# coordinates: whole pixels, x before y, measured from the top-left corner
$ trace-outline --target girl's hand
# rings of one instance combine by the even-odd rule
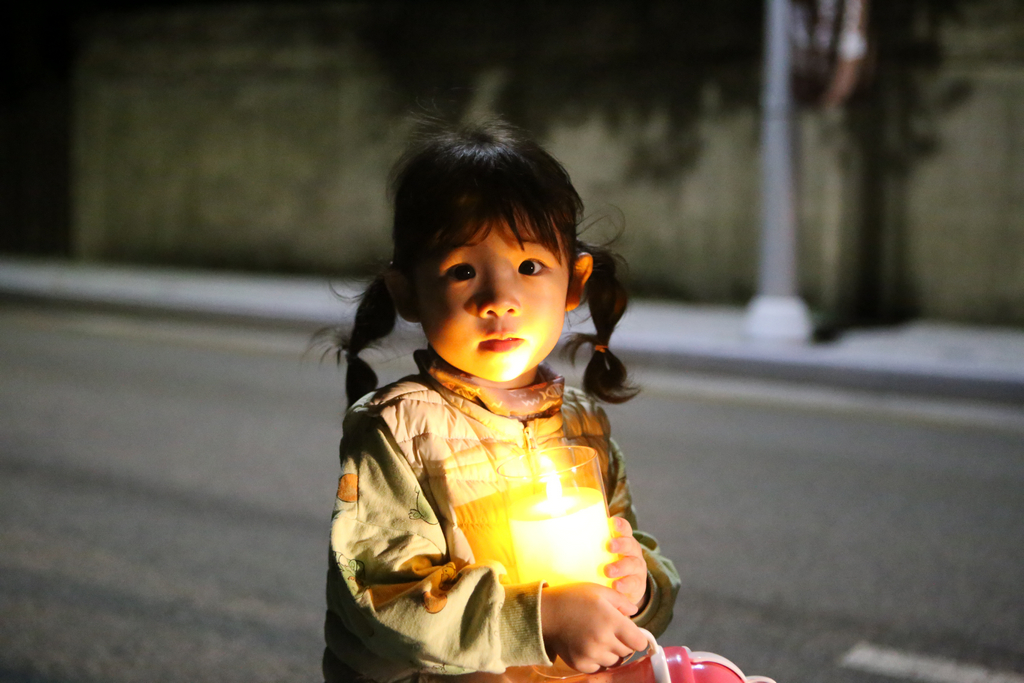
[[[629,599],[637,608],[644,602],[647,586],[647,568],[640,543],[632,537],[632,527],[627,520],[619,517],[612,517],[615,535],[609,542],[609,551],[621,555],[620,559],[605,566],[605,575],[611,578],[621,577],[613,583],[613,588]]]
[[[636,651],[648,647],[647,638],[629,618],[637,609],[626,597],[616,591],[594,583],[585,582],[554,587],[546,587],[542,590],[541,609],[542,632],[547,653],[552,660],[558,655],[571,667],[583,673],[592,673],[603,667],[613,666]]]

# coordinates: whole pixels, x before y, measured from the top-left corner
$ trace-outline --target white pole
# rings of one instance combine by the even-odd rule
[[[807,306],[797,293],[796,260],[796,221],[794,208],[792,146],[791,132],[792,106],[790,75],[789,0],[766,0],[766,17],[764,73],[762,96],[762,150],[761,245],[757,294],[748,307],[745,325],[747,335],[757,339],[801,343],[809,340],[812,330]]]

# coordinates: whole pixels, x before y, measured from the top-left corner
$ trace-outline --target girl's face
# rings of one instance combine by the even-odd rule
[[[411,281],[396,271],[389,271],[387,282],[399,311],[406,320],[420,322],[431,346],[448,363],[488,385],[510,388],[526,386],[534,381],[537,367],[554,348],[561,334],[565,313],[578,305],[586,281],[593,267],[590,254],[582,254],[574,264],[560,263],[556,254],[537,242],[519,243],[506,227],[494,227],[482,239],[456,248],[440,257],[424,259],[415,267]],[[576,278],[571,278],[570,267],[575,268]]]

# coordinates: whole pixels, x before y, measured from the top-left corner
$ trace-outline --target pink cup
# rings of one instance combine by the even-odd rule
[[[705,652],[691,652],[688,647],[677,646],[662,648],[651,634],[645,630],[650,644],[646,651],[637,653],[618,666],[591,674],[578,674],[558,678],[559,683],[775,683],[772,679],[759,676],[745,676],[739,668],[729,660],[717,654]]]

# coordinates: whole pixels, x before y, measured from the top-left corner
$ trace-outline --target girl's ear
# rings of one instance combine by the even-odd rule
[[[582,299],[585,286],[593,271],[593,258],[590,253],[582,252],[577,257],[573,265],[573,273],[570,279],[566,302],[566,311],[571,311],[578,307]]]
[[[419,322],[418,309],[413,282],[404,274],[392,266],[384,272],[384,281],[394,303],[396,310],[404,320],[415,323]]]

